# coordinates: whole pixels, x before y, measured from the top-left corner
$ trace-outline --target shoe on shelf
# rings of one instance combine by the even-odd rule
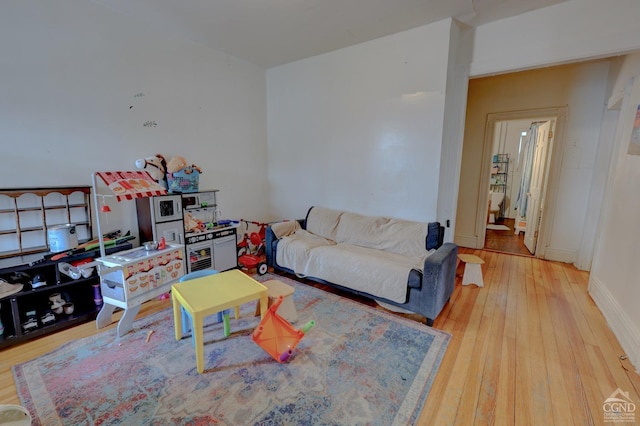
[[[33,279],[31,283],[32,288],[35,289],[44,286],[48,285],[47,284],[46,280],[43,275],[37,274]]]
[[[40,322],[42,326],[45,326],[54,323],[56,320],[55,316],[52,311],[48,310],[40,317]]]
[[[26,319],[21,325],[24,332],[29,332],[34,330],[38,328],[39,327],[38,322],[36,318],[36,312],[37,311],[33,310],[32,311],[28,311],[26,314]]]

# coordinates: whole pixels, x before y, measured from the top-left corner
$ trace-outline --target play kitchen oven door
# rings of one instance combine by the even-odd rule
[[[209,269],[214,269],[213,246],[213,239],[206,239],[203,241],[185,245],[187,257],[186,261],[187,269],[187,273],[189,273],[200,270]],[[201,234],[199,237],[207,238],[208,237],[212,238],[213,234]]]
[[[223,271],[235,268],[237,267],[236,243],[236,229],[231,227],[210,232],[195,234],[186,236],[187,272],[191,272],[204,269],[214,269],[218,271]]]

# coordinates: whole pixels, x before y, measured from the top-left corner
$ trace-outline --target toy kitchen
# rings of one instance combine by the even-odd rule
[[[168,244],[184,244],[185,250],[185,264],[187,273],[199,270],[210,269],[221,271],[237,268],[237,251],[236,227],[228,221],[221,221],[217,200],[218,189],[192,193],[160,195],[145,199],[136,199],[139,233],[141,241],[158,241],[163,237]]]
[[[146,171],[117,171],[115,172],[97,172],[92,174],[95,215],[98,228],[101,257],[85,265],[97,264],[100,280],[100,288],[103,301],[103,305],[95,320],[98,330],[112,323],[114,311],[118,308],[125,309],[117,326],[118,336],[122,336],[132,329],[134,320],[143,303],[170,291],[171,285],[179,280],[185,273],[184,246],[177,241],[167,241],[159,235],[157,239],[146,239],[141,235],[144,246],[106,255],[104,236],[101,229],[101,214],[106,216],[111,210],[106,203],[108,199],[115,198],[117,202],[139,200],[149,201],[167,194],[166,189],[153,180]],[[100,189],[105,183],[112,194],[104,194]]]
[[[169,292],[172,284],[176,282],[186,273],[204,269],[215,269],[221,271],[237,267],[236,240],[236,228],[228,221],[220,221],[217,206],[217,190],[192,193],[170,194],[150,178],[147,172],[135,171],[119,172],[98,172],[93,174],[94,200],[102,256],[95,260],[101,280],[100,287],[104,303],[96,318],[96,323],[98,330],[112,323],[114,311],[118,308],[124,309],[117,328],[118,336],[122,336],[133,328],[133,323],[142,303]],[[140,247],[107,255],[101,229],[100,213],[104,214],[110,209],[105,209],[107,197],[115,197],[117,201],[135,200],[136,206],[140,241],[146,243]],[[98,190],[101,181],[108,186],[113,195],[104,195]]]

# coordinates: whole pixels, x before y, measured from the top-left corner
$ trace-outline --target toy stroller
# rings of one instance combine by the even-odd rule
[[[289,359],[297,345],[304,336],[315,324],[314,320],[309,321],[300,329],[296,329],[287,321],[278,315],[276,311],[284,299],[281,295],[277,300],[270,306],[266,314],[252,334],[252,340],[261,347],[274,358],[277,362],[281,363],[285,362]]]

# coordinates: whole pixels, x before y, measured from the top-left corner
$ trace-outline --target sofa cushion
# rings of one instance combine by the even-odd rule
[[[339,220],[343,212],[326,208],[313,206],[309,211],[307,215],[305,229],[313,234],[335,241],[336,239],[336,231]]]
[[[276,252],[276,261],[277,265],[290,269],[298,273],[302,273],[306,266],[310,252],[313,248],[321,246],[335,245],[335,242],[311,233],[303,229],[298,229],[292,234],[284,237],[279,241]]]
[[[336,232],[336,242],[383,250],[401,255],[413,257],[421,257],[425,255],[426,251],[425,243],[429,225],[425,223],[392,218],[367,216],[348,212],[344,212],[340,217]]]
[[[427,253],[425,249],[422,256],[410,257],[375,249],[346,244],[338,244],[336,245],[315,247],[310,252],[306,267],[302,273],[307,276],[315,277],[358,291],[363,292],[399,303],[405,303],[407,298],[407,280],[412,269],[422,269]]]

